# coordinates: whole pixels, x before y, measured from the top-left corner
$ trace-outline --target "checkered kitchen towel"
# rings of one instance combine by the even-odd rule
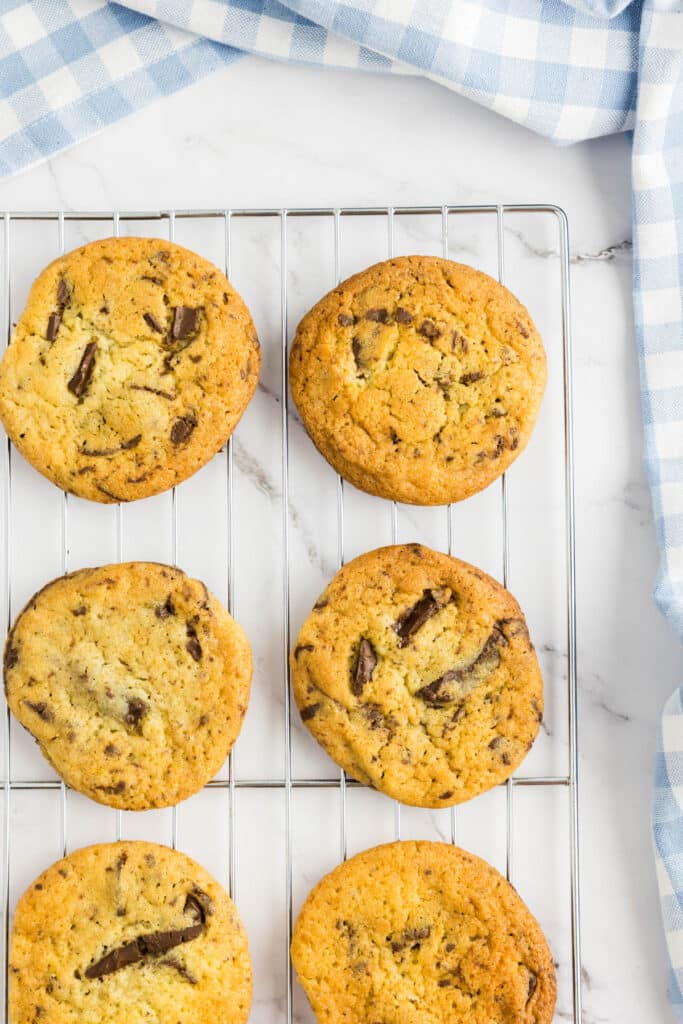
[[[560,0],[130,0],[123,5],[97,0],[0,0],[0,175],[14,172],[71,144],[148,103],[249,52],[286,61],[375,72],[423,74],[561,143],[633,128],[634,304],[641,364],[647,460],[662,556],[657,592],[658,604],[683,636],[683,0],[573,0],[573,7]],[[654,834],[665,924],[671,958],[671,994],[678,1018],[683,1024],[683,688],[668,701],[662,719],[654,805]]]

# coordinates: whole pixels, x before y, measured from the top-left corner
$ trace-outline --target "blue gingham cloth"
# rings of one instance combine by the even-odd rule
[[[97,0],[0,0],[0,175],[16,171],[59,150],[248,52],[285,61],[382,73],[420,73],[556,141],[563,143],[633,129],[634,306],[641,367],[647,465],[661,550],[661,568],[656,590],[657,602],[683,637],[683,0],[574,0],[572,7],[560,0],[143,0],[118,4]],[[683,688],[668,701],[661,720],[653,820],[656,858],[671,965],[671,997],[679,1021],[683,1024]]]

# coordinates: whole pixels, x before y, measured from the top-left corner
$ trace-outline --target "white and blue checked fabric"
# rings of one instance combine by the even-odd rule
[[[12,173],[65,147],[248,52],[290,62],[374,72],[422,74],[560,143],[633,129],[634,309],[641,365],[646,459],[662,556],[656,594],[658,603],[683,639],[683,0],[556,0],[134,0],[119,4],[98,0],[0,0],[0,175]],[[683,1024],[683,687],[668,700],[662,716],[656,773],[653,824],[657,869],[671,965],[670,993],[678,1021]]]

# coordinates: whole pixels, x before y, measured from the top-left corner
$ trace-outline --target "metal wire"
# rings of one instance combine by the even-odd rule
[[[232,223],[237,220],[271,219],[279,229],[280,265],[280,330],[282,558],[282,664],[285,744],[282,776],[271,778],[240,778],[234,751],[230,756],[227,777],[214,779],[207,788],[226,792],[228,823],[228,870],[230,894],[235,896],[238,878],[236,848],[237,794],[260,790],[283,794],[285,823],[284,876],[286,907],[284,965],[287,982],[284,1020],[293,1024],[293,982],[289,954],[293,908],[292,890],[294,817],[293,792],[303,790],[335,790],[339,798],[339,858],[347,857],[349,809],[347,793],[362,786],[341,772],[334,778],[295,778],[292,772],[291,690],[288,658],[290,642],[290,557],[288,349],[288,221],[314,217],[328,219],[333,230],[335,284],[342,279],[342,227],[350,218],[385,217],[387,255],[395,254],[395,218],[402,216],[438,218],[441,253],[448,258],[451,220],[466,213],[496,220],[498,280],[505,281],[505,216],[516,212],[552,217],[558,225],[563,357],[564,407],[567,644],[569,761],[566,775],[515,776],[502,786],[506,795],[506,865],[508,877],[513,877],[514,817],[514,791],[548,787],[568,794],[570,839],[570,893],[573,1023],[581,1023],[581,963],[580,936],[576,620],[572,416],[572,381],[568,223],[560,208],[541,204],[406,207],[184,210],[141,212],[25,212],[0,214],[4,229],[0,328],[8,343],[11,327],[11,226],[17,220],[57,226],[59,249],[63,252],[67,224],[95,222],[112,225],[114,235],[119,236],[122,223],[157,222],[173,241],[177,222],[223,221],[224,267],[229,277],[233,268]],[[4,775],[0,782],[4,800],[4,862],[2,868],[5,968],[2,974],[2,1002],[7,1006],[7,959],[9,938],[11,862],[11,795],[32,791],[50,791],[61,801],[61,837],[64,850],[68,850],[68,787],[57,779],[43,781],[12,778],[10,715],[6,708],[3,730],[5,742]],[[227,606],[233,615],[237,613],[234,445],[232,438],[226,449]],[[8,442],[1,471],[4,487],[6,594],[8,628],[12,618],[12,452]],[[500,482],[502,535],[501,574],[506,586],[509,574],[509,531],[506,477]],[[337,563],[345,565],[345,486],[338,477],[336,494]],[[174,564],[178,556],[178,508],[175,488],[171,496],[171,550]],[[63,570],[69,567],[68,499],[64,496],[62,530]],[[123,561],[125,513],[119,504],[116,513],[116,557]],[[399,538],[399,507],[391,502],[389,525],[392,544]],[[455,548],[453,507],[446,508],[447,547],[450,554]],[[178,841],[178,811],[172,810],[172,843]],[[401,833],[401,809],[395,804],[394,828],[397,838]],[[451,840],[456,841],[457,821],[454,807],[450,813]],[[116,834],[121,839],[124,816],[117,811]]]

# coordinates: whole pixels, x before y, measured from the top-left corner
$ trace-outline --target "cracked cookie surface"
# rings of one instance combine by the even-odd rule
[[[233,903],[218,883],[198,864],[183,854],[152,843],[138,841],[103,844],[80,849],[49,867],[20,898],[14,920],[9,961],[9,1024],[147,1024],[152,1021],[204,1024],[211,1020],[234,1024],[246,1023],[251,1000],[252,976],[246,933]]]
[[[176,568],[155,563],[134,562],[81,570],[53,581],[35,595],[14,622],[5,647],[4,678],[8,704],[22,725],[34,736],[46,758],[69,785],[97,801],[118,808],[135,810],[173,805],[200,789],[221,767],[239,733],[249,699],[252,665],[250,645],[244,631],[203,585]]]
[[[446,1020],[463,1024],[551,1024],[557,991],[552,956],[539,925],[513,888],[486,862],[452,845],[422,841],[403,841],[376,847],[353,857],[329,873],[308,896],[294,928],[291,951],[294,967],[320,1024],[363,1021],[372,1024],[443,1024]]]
[[[376,549],[351,561],[336,574],[302,626],[290,656],[293,691],[304,723],[324,749],[349,775],[404,803],[427,807],[443,807],[462,802],[506,780],[520,764],[537,735],[543,711],[543,682],[522,611],[512,595],[493,579],[471,565],[416,543]]]
[[[532,432],[545,387],[546,361],[542,342],[526,308],[502,285],[475,269],[436,257],[411,256],[388,260],[353,276],[324,297],[304,318],[298,328],[290,356],[290,389],[304,424],[317,448],[344,478],[368,493],[409,503],[431,505],[459,501],[483,489],[506,470],[524,448]]]
[[[64,490],[98,502],[128,501],[156,494],[181,482],[205,464],[225,444],[254,393],[260,366],[260,348],[249,310],[221,272],[204,258],[169,242],[150,238],[111,238],[87,244],[53,262],[37,277],[0,368],[0,416],[13,443],[33,466]]]

